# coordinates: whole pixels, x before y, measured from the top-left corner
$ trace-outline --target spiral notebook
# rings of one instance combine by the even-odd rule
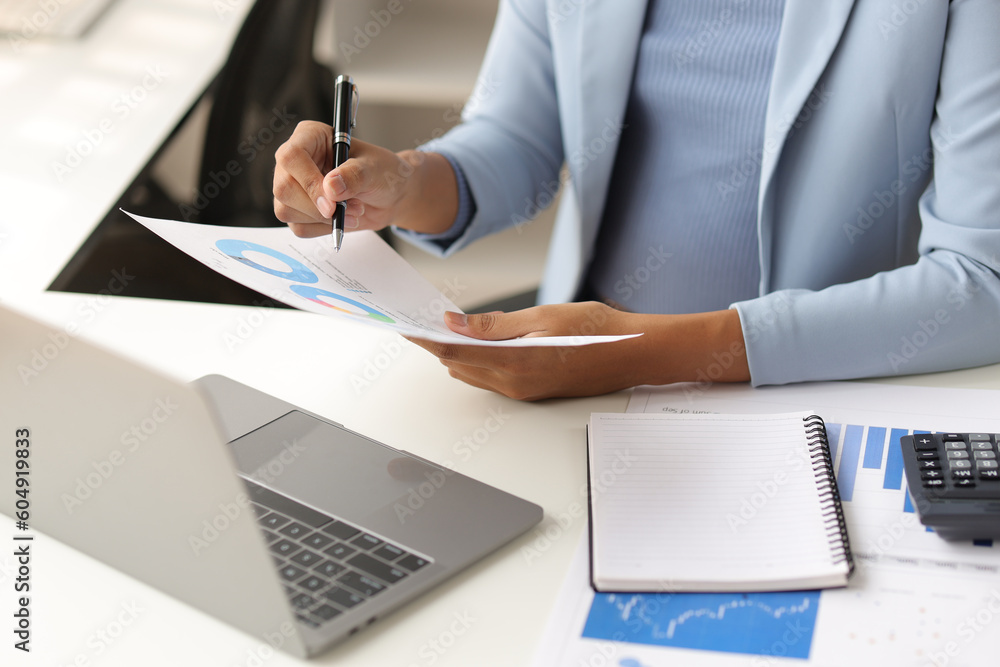
[[[592,413],[588,431],[588,473],[590,493],[591,578],[594,589],[603,592],[713,591],[718,592],[778,591],[846,586],[854,566],[824,424],[819,416],[806,412],[762,415]]]

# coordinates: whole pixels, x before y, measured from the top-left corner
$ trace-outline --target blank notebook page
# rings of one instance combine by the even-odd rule
[[[831,547],[829,493],[824,505],[806,434],[806,413],[773,415],[715,415],[593,414],[589,423],[593,575],[595,586],[602,590],[775,590],[844,584],[848,567]]]

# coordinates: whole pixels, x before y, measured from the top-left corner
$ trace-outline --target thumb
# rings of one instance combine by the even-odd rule
[[[468,315],[449,311],[445,313],[445,322],[452,331],[471,337],[486,340],[504,340],[521,337],[535,331],[528,318],[524,318],[523,311],[508,313],[497,311],[488,313]]]

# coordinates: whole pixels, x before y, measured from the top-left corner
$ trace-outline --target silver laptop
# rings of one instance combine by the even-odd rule
[[[0,305],[0,429],[29,451],[29,530],[38,530],[245,631],[274,647],[302,657],[314,656],[424,592],[535,525],[543,514],[538,506],[403,451],[390,448],[321,417],[223,377],[211,375],[188,385]],[[15,517],[15,495],[0,493],[0,511]]]

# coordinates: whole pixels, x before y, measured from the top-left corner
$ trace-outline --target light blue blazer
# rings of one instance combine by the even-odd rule
[[[754,385],[926,372],[1000,362],[1000,1],[991,0],[786,0],[767,108],[764,142],[757,154],[735,162],[731,185],[738,188],[741,176],[759,175],[758,205],[760,297],[734,304],[741,318]],[[605,203],[646,10],[642,0],[503,0],[476,90],[464,113],[464,122],[439,141],[464,170],[478,212],[459,238],[444,247],[429,241],[423,244],[447,255],[478,238],[524,221],[550,198],[568,167],[540,299],[543,304],[573,300],[590,261]]]

